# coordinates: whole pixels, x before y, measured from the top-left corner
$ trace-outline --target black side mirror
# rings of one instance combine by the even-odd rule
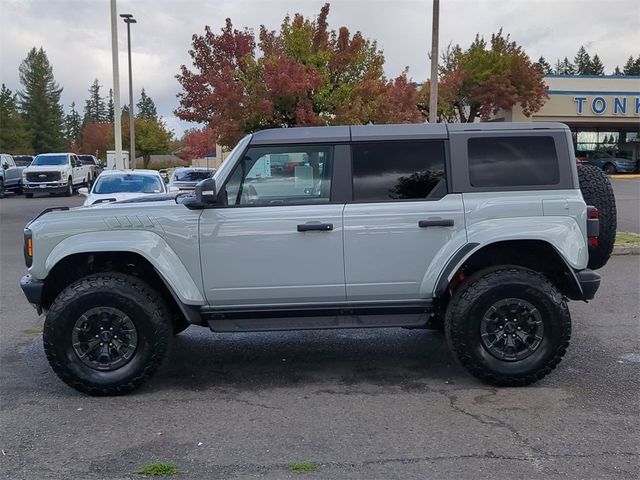
[[[195,191],[195,197],[201,204],[206,205],[214,205],[217,201],[217,194],[216,183],[214,178],[208,178],[196,184]]]
[[[8,163],[3,163],[2,166],[3,169],[6,170],[10,167],[9,166]]]
[[[187,208],[194,209],[202,209],[217,203],[217,192],[215,180],[212,178],[208,178],[198,183],[195,187],[195,195],[192,197],[188,197],[182,202]]]

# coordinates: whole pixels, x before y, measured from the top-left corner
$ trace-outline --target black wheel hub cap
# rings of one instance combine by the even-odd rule
[[[72,334],[72,344],[75,353],[82,362],[91,368],[102,371],[110,371],[121,367],[127,363],[133,356],[137,347],[138,340],[137,331],[133,322],[125,313],[118,309],[110,307],[95,307],[82,314],[75,323]]]
[[[516,361],[524,359],[536,351],[542,341],[544,333],[544,325],[539,311],[530,303],[524,300],[515,298],[506,298],[498,301],[491,305],[482,318],[480,326],[480,334],[483,347],[492,355],[500,360],[511,361]]]

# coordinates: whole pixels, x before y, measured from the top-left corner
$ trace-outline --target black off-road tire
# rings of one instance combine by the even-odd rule
[[[160,295],[148,285],[135,277],[117,273],[102,273],[84,277],[68,287],[56,298],[45,319],[43,334],[44,349],[48,360],[55,373],[68,385],[82,392],[97,396],[125,394],[137,388],[152,376],[162,363],[168,351],[172,335],[172,328],[169,311]],[[128,316],[133,323],[137,333],[137,347],[128,362],[116,369],[103,371],[91,367],[81,361],[72,344],[72,333],[77,320],[91,309],[96,307],[109,307],[118,309]]]
[[[1,178],[0,181],[0,199],[3,199],[5,196],[5,189],[4,182]]]
[[[617,213],[614,193],[609,178],[600,168],[590,165],[580,165],[578,169],[579,184],[584,199],[587,204],[598,208],[599,214],[599,238],[597,247],[589,247],[589,257],[588,268],[595,270],[603,267],[608,261],[614,248],[617,226]]]
[[[445,333],[449,346],[459,361],[470,373],[484,381],[499,386],[524,386],[535,382],[551,372],[560,362],[568,347],[571,334],[571,321],[568,307],[561,293],[542,275],[526,268],[515,266],[504,266],[499,268],[481,271],[473,275],[461,286],[455,292],[448,306],[445,321]],[[481,321],[495,303],[503,299],[521,299],[538,309],[544,328],[542,339],[536,349],[525,358],[518,360],[506,360],[498,358],[486,348],[481,339]]]

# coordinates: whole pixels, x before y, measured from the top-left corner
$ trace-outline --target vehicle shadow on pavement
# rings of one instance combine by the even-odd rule
[[[228,334],[213,333],[193,328],[175,338],[173,348],[166,363],[147,387],[152,389],[177,388],[200,391],[212,387],[224,386],[248,390],[316,384],[353,386],[360,384],[371,384],[383,387],[408,390],[424,388],[426,383],[453,383],[478,384],[455,361],[447,346],[444,335],[440,332],[429,330],[382,329],[376,330],[338,330]]]

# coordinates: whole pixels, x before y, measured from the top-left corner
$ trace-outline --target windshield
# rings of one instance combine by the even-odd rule
[[[37,155],[31,164],[33,166],[39,165],[43,166],[54,165],[63,165],[68,164],[68,156],[63,154],[59,155]]]
[[[96,165],[96,163],[94,159],[91,155],[79,155],[78,157],[80,161],[83,165]]]
[[[213,171],[199,170],[185,170],[183,171],[175,171],[173,175],[173,180],[179,182],[198,182],[205,179],[212,177],[214,172]]]
[[[14,156],[14,161],[17,166],[21,166],[25,167],[30,165],[33,161],[33,157],[29,156]]]
[[[121,175],[111,175],[99,176],[92,191],[93,194],[131,193],[163,193],[165,192],[163,183],[159,177],[148,175],[123,174]]]

